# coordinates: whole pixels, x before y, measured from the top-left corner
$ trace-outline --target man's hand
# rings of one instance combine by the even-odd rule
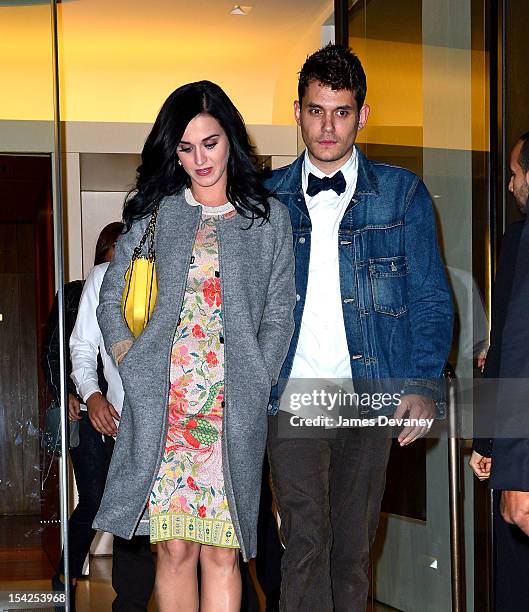
[[[120,419],[119,415],[115,409],[103,396],[100,392],[96,392],[89,397],[87,401],[87,405],[89,417],[92,424],[97,431],[108,436],[115,436],[117,433],[117,427],[114,419],[118,420]]]
[[[483,349],[479,354],[477,358],[477,367],[482,373],[484,370],[488,351],[488,347],[487,349]]]
[[[80,402],[73,394],[69,393],[68,396],[68,413],[70,421],[77,421],[81,420],[80,409]]]
[[[525,534],[529,536],[529,492],[523,491],[502,491],[500,508],[503,519],[508,523],[518,526]]]
[[[490,477],[492,461],[492,458],[483,456],[474,450],[469,461],[469,465],[473,471],[476,477],[481,481],[488,479]]]
[[[393,418],[402,419],[408,412],[408,418],[419,419],[432,419],[435,415],[435,405],[434,401],[427,397],[416,394],[409,394],[401,397],[401,401],[395,413]],[[398,436],[398,440],[401,446],[408,445],[417,439],[425,435],[429,430],[429,426],[419,426],[413,427],[409,426],[404,428]]]

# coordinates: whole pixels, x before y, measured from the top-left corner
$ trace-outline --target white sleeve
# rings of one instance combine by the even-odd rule
[[[72,369],[71,377],[78,391],[84,402],[95,392],[100,392],[97,369],[97,360],[101,339],[101,335],[96,316],[96,311],[99,301],[99,292],[106,268],[102,270],[100,266],[96,266],[90,273],[84,285],[75,325],[69,341],[71,355]]]

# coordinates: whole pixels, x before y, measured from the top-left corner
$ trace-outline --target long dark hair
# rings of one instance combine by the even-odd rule
[[[113,248],[120,235],[122,234],[125,225],[121,222],[112,222],[104,227],[99,235],[96,246],[95,252],[94,265],[100,264],[106,261],[106,257],[109,250]]]
[[[264,188],[262,174],[254,164],[255,156],[241,115],[224,91],[217,85],[209,81],[201,81],[181,86],[172,93],[163,104],[142,151],[142,164],[138,167],[136,186],[129,194],[125,202],[123,218],[127,231],[135,220],[148,216],[163,197],[174,194],[191,182],[185,170],[177,163],[176,150],[189,122],[199,114],[209,114],[217,120],[227,134],[230,148],[227,170],[227,197],[241,215],[252,222],[256,219],[268,220],[270,211],[268,202],[269,192]]]

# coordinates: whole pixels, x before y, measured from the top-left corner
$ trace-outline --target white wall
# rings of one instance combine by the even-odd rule
[[[109,223],[121,220],[123,204],[127,192],[81,192],[81,199],[82,246],[82,257],[83,261],[82,268],[83,277],[85,279],[93,265],[96,244],[100,231]]]

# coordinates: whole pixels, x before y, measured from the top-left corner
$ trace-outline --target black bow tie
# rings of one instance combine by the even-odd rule
[[[341,171],[339,171],[331,177],[318,178],[310,172],[308,178],[308,183],[306,192],[309,197],[312,197],[316,195],[321,191],[334,190],[338,196],[339,195],[346,191],[346,181]]]

